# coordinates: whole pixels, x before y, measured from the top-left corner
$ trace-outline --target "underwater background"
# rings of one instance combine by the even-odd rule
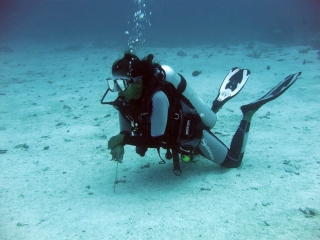
[[[129,31],[130,36],[134,34],[132,30],[136,28],[135,23],[140,25],[139,33],[143,35],[146,46],[186,46],[203,44],[222,45],[236,45],[245,41],[261,41],[274,44],[297,45],[309,44],[319,49],[320,4],[318,0],[211,0],[92,0],[2,0],[0,4],[0,41],[21,41],[25,40],[42,41],[63,41],[68,40],[89,41],[95,39],[99,41],[113,41],[119,44],[125,44],[128,36],[124,36],[125,31]],[[133,23],[134,16],[137,11],[139,15]]]
[[[320,94],[320,0],[0,0],[0,240],[69,239],[209,239],[288,239],[307,240],[320,238],[320,147]],[[159,155],[155,149],[149,149],[143,158],[136,154],[134,146],[126,146],[123,164],[112,162],[107,145],[108,140],[119,132],[118,112],[112,107],[100,104],[101,97],[107,88],[106,78],[111,77],[111,65],[129,49],[142,58],[152,53],[156,62],[170,66],[185,77],[188,84],[210,109],[222,81],[233,67],[251,70],[251,75],[242,91],[219,111],[216,124],[210,131],[228,146],[241,120],[240,106],[256,100],[289,75],[302,71],[301,77],[283,95],[262,107],[253,117],[243,162],[238,169],[226,169],[198,155],[189,163],[181,162],[182,175],[178,177],[173,174],[171,161],[159,165]],[[113,101],[118,95],[110,93],[105,100]],[[202,73],[195,77],[194,70]]]

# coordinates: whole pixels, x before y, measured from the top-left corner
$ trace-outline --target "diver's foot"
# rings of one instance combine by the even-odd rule
[[[297,79],[301,74],[301,72],[297,72],[299,73],[292,74],[288,76],[266,94],[262,97],[255,101],[249,104],[241,106],[241,110],[244,115],[248,112],[251,111],[257,111],[260,107],[266,103],[275,99],[285,92]]]
[[[250,71],[246,69],[242,69],[235,67],[236,68],[232,68],[222,83],[217,97],[216,98],[213,102],[211,110],[216,113],[217,113],[222,106],[229,100],[238,94],[248,80],[250,73]]]

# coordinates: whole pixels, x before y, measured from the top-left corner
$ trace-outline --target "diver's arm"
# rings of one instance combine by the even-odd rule
[[[130,135],[131,135],[132,129],[131,123],[124,117],[123,116],[120,112],[119,110],[119,119],[120,129],[120,133],[124,134],[126,133]]]
[[[151,136],[154,137],[163,136],[165,132],[168,118],[169,101],[166,95],[161,91],[157,91],[154,95],[152,99],[152,105],[153,107],[150,122],[151,120]]]
[[[123,143],[125,144],[137,146],[142,146],[150,148],[154,148],[159,147],[165,132],[168,116],[169,102],[167,96],[161,91],[155,93],[152,99],[152,111],[150,120],[151,126],[150,136],[132,136],[128,134],[125,134]]]
[[[108,142],[108,149],[114,149],[116,146],[121,144],[123,147],[123,142],[125,134],[130,136],[132,131],[131,129],[132,129],[130,122],[125,118],[123,116],[119,111],[119,116],[120,132],[119,134],[112,137],[110,139]]]

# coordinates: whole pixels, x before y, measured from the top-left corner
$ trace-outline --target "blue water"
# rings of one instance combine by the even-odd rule
[[[0,43],[6,43],[18,40],[28,40],[40,42],[69,40],[88,41],[114,41],[124,48],[128,43],[128,39],[133,33],[133,16],[144,3],[145,18],[151,23],[142,22],[145,26],[138,30],[141,36],[137,45],[143,40],[146,46],[184,46],[204,44],[223,45],[236,45],[240,43],[251,41],[261,41],[275,44],[296,45],[311,45],[319,49],[320,4],[319,0],[263,0],[256,1],[252,0],[141,0],[140,5],[132,0],[65,0],[1,0],[0,5]],[[125,31],[129,31],[129,35],[124,35]]]

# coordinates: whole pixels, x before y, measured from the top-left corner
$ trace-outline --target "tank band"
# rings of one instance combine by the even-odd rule
[[[186,79],[180,74],[178,74],[181,78],[181,80],[178,86],[177,87],[178,92],[182,94],[186,89],[187,85]]]

